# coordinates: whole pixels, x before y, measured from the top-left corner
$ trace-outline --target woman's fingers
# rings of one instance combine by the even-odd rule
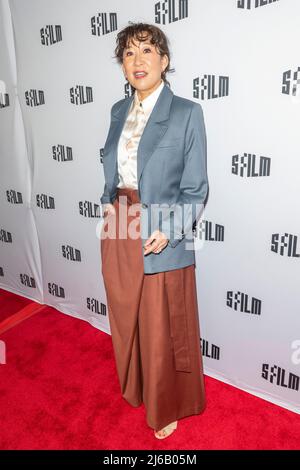
[[[168,243],[168,240],[162,244],[158,244],[160,245],[155,249],[157,250],[154,250],[154,253],[160,253],[165,247]]]
[[[116,211],[115,213],[115,206],[114,208],[113,204],[108,203],[104,205],[104,210],[103,214],[104,218],[108,215],[110,214],[115,215]]]
[[[155,241],[150,244],[147,244],[144,254],[148,254],[152,252],[156,254],[159,254],[165,247],[168,243],[169,240],[165,238],[165,235],[161,233],[160,231],[158,236],[156,235]]]

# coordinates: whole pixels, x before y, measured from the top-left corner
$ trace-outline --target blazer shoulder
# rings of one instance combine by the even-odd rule
[[[173,98],[173,103],[177,109],[177,107],[179,108],[181,112],[184,111],[191,113],[192,109],[196,107],[200,107],[201,111],[203,111],[202,106],[200,103],[194,101],[187,98],[182,97],[177,95],[174,95]]]
[[[123,103],[127,100],[131,98],[130,97],[126,97],[126,98],[121,99],[117,101],[112,105],[111,109],[111,113],[114,114],[114,112],[118,111],[118,110]]]

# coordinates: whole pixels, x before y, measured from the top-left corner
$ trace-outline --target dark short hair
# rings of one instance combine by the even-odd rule
[[[161,77],[166,84],[171,85],[166,78],[166,74],[171,71],[170,66],[170,56],[169,41],[165,34],[161,29],[154,25],[146,23],[133,23],[129,21],[130,25],[121,30],[117,35],[117,40],[116,38],[117,45],[114,51],[115,55],[114,58],[116,58],[119,64],[123,64],[123,54],[124,50],[130,43],[132,39],[136,39],[139,41],[143,41],[148,40],[150,35],[150,42],[157,47],[158,53],[162,56],[167,54],[168,60],[168,64],[164,72],[162,72]],[[148,33],[143,37],[144,32]]]

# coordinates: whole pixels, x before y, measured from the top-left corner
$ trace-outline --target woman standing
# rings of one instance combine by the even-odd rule
[[[103,153],[105,184],[101,200],[104,218],[101,240],[102,272],[107,298],[109,319],[116,364],[122,395],[133,407],[145,405],[148,425],[153,428],[155,437],[162,439],[170,435],[177,427],[177,419],[203,412],[206,404],[201,350],[195,272],[195,259],[192,228],[203,208],[208,189],[206,162],[206,136],[202,107],[197,103],[173,94],[166,79],[166,74],[169,69],[170,55],[167,37],[157,26],[137,22],[118,32],[115,52],[126,79],[135,90],[131,96],[118,101],[112,106],[110,127]]]

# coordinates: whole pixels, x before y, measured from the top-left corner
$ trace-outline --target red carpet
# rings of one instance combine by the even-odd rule
[[[216,380],[206,376],[207,408],[202,415],[189,417],[179,421],[177,431],[165,440],[157,440],[146,423],[144,406],[133,408],[121,397],[114,362],[111,337],[93,327],[86,322],[29,301],[0,290],[0,310],[4,320],[15,319],[0,337],[6,343],[6,364],[0,364],[0,418],[2,425],[0,429],[0,449],[159,449],[286,449],[299,449],[300,435],[300,420],[298,415]],[[26,306],[22,316],[15,315]],[[31,312],[36,314],[24,319]],[[43,309],[35,313],[35,307]]]
[[[33,304],[31,300],[4,290],[0,288],[0,323],[10,316],[28,305]]]

